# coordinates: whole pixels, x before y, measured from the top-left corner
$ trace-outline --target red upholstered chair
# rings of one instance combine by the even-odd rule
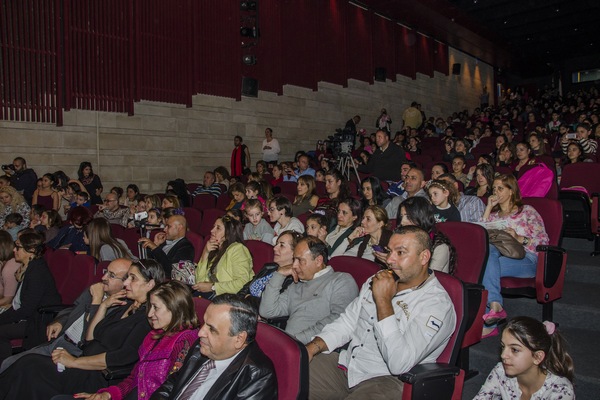
[[[582,163],[568,164],[563,168],[560,187],[559,199],[563,207],[563,216],[564,220],[563,233],[564,237],[581,238],[595,241],[593,256],[600,254],[600,230],[599,215],[600,203],[599,199],[600,195],[600,163]]]
[[[138,243],[140,236],[139,229],[135,228],[124,228],[120,233],[121,236],[117,237],[124,241],[134,256],[139,257],[139,250]]]
[[[276,185],[281,189],[281,194],[289,194],[296,195],[297,191],[297,182],[283,181]]]
[[[71,272],[69,278],[69,284],[61,294],[63,304],[72,304],[82,292],[92,284],[99,281],[94,279],[94,275],[98,262],[94,257],[82,254],[78,254],[73,258]]]
[[[227,192],[223,192],[217,199],[216,201],[215,208],[225,211],[231,201],[231,198]]]
[[[245,240],[244,243],[250,252],[252,257],[253,269],[255,274],[259,272],[266,263],[272,263],[274,258],[273,246],[267,243],[257,240]]]
[[[503,295],[508,296],[527,297],[534,298],[543,306],[542,319],[552,321],[553,317],[553,302],[561,298],[563,289],[567,257],[566,251],[560,247],[563,216],[560,201],[543,198],[524,198],[522,202],[535,208],[542,218],[549,238],[549,246],[537,246],[538,258],[536,276],[532,278],[525,278],[505,277],[501,278],[501,291]]]
[[[193,208],[202,211],[211,208],[215,208],[216,204],[216,196],[206,193],[201,193],[193,198]]]
[[[188,192],[188,193],[192,194],[197,188],[197,187],[201,185],[200,183],[188,183],[186,184],[186,188]]]
[[[330,259],[328,264],[337,272],[345,272],[350,274],[354,279],[359,289],[360,289],[365,282],[374,274],[381,270],[381,266],[373,261],[368,260],[352,256],[337,256]]]
[[[262,322],[259,322],[257,329],[256,341],[267,357],[269,357],[273,363],[277,378],[278,386],[278,399],[283,400],[290,400],[295,399],[302,400],[308,398],[308,378],[309,374],[308,369],[309,368],[308,357],[305,346],[282,330]],[[195,310],[201,325],[204,323],[204,315],[207,308],[211,303],[210,301],[202,298],[194,298]]]
[[[225,215],[225,210],[214,208],[216,209],[208,209],[204,211],[202,221],[200,225],[199,231],[198,233],[205,238],[210,236],[210,232],[212,229],[216,220],[221,216]]]
[[[308,399],[309,375],[309,368],[308,357],[305,346],[301,343],[282,330],[263,322],[259,322],[257,329],[256,342],[266,355],[270,358],[273,363],[277,378],[278,388],[278,399],[282,400],[295,399]]]
[[[449,295],[453,303],[457,318],[454,333],[450,338],[444,350],[437,359],[435,363],[422,364],[414,367],[408,372],[400,375],[400,379],[405,383],[402,395],[402,400],[417,399],[438,399],[461,400],[464,380],[464,371],[455,365],[461,348],[466,324],[466,299],[463,284],[460,280],[445,273],[435,271],[436,276]]]
[[[325,182],[316,181],[315,183],[316,185],[316,190],[317,194],[319,197],[323,197],[327,196],[326,188],[325,186]]]
[[[457,260],[454,275],[464,283],[467,297],[467,324],[460,357],[460,365],[467,373],[467,378],[474,376],[479,372],[469,370],[469,347],[481,341],[483,325],[483,317],[487,303],[488,293],[481,284],[487,262],[489,250],[489,244],[487,232],[481,225],[463,222],[444,222],[436,225],[437,229],[449,238],[456,251]]]
[[[124,233],[125,228],[122,225],[118,224],[111,223],[110,226],[112,235],[117,238],[123,239]]]
[[[191,242],[193,246],[195,251],[194,254],[194,263],[198,263],[202,254],[202,252],[204,248],[205,243],[203,237],[196,233],[192,231],[187,231],[186,234],[186,238]]]
[[[186,222],[187,220],[188,229],[196,233],[200,233],[200,228],[202,221],[202,212],[195,208],[185,207],[184,206],[183,210],[185,214]]]
[[[48,266],[54,278],[57,289],[63,299],[63,303],[67,304],[63,296],[63,293],[67,292],[70,284],[70,275],[72,270],[75,253],[67,249],[57,249],[48,256]]]
[[[306,226],[306,224],[308,217],[312,214],[309,212],[305,213],[304,213],[297,216],[294,216],[303,224],[301,225]]]
[[[93,282],[100,282],[103,276],[106,272],[110,263],[110,261],[101,261],[99,262],[98,262],[93,272],[94,273],[94,277]]]

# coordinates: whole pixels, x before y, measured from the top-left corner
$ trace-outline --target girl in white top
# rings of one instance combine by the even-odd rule
[[[272,244],[275,245],[278,235],[283,232],[289,230],[294,231],[298,233],[303,234],[305,230],[301,221],[292,216],[292,205],[289,199],[283,196],[277,196],[269,200],[268,205],[268,213],[271,223],[276,223],[274,227],[275,235],[272,240]]]
[[[491,372],[474,400],[519,400],[523,399],[538,400],[550,400],[559,399],[566,400],[575,398],[572,382],[574,374],[572,357],[566,352],[564,340],[556,328],[554,323],[547,321],[542,323],[532,318],[523,316],[514,318],[508,323],[502,335],[502,342],[501,360]]]

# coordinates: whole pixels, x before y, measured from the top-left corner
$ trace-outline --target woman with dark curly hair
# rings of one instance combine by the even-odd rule
[[[103,188],[102,183],[100,177],[93,172],[92,165],[90,162],[85,161],[80,164],[78,172],[78,179],[83,185],[90,196],[90,204],[103,204],[103,201],[100,195],[101,195]]]

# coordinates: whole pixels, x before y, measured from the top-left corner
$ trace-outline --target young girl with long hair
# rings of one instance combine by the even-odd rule
[[[502,334],[501,349],[501,362],[497,364],[491,372],[474,400],[495,399],[574,399],[575,395],[572,384],[574,376],[573,360],[566,350],[565,342],[561,334],[557,331],[554,323],[547,321],[543,323],[529,317],[522,316],[513,318],[507,325]]]

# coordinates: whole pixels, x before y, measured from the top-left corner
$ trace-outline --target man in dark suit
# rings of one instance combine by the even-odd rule
[[[95,283],[81,293],[72,307],[67,308],[58,313],[54,321],[47,326],[46,332],[49,343],[44,344],[10,357],[3,362],[0,368],[1,373],[24,355],[35,354],[50,356],[56,348],[61,347],[65,349],[75,356],[81,355],[82,351],[79,346],[85,334],[88,322],[92,320],[104,298],[118,292],[123,289],[123,283],[127,278],[128,270],[132,261],[124,259],[116,259],[109,264],[101,282]]]
[[[167,221],[164,231],[157,234],[153,241],[147,238],[143,238],[138,241],[142,244],[144,248],[148,249],[148,257],[157,261],[162,265],[167,277],[171,277],[172,264],[182,261],[193,261],[195,252],[193,245],[185,236],[187,229],[187,222],[184,216],[178,215],[173,215]]]
[[[223,294],[215,298],[204,314],[204,324],[198,334],[199,338],[189,352],[180,370],[170,375],[164,384],[152,395],[151,399],[202,399],[209,400],[216,399],[223,400],[243,398],[258,400],[277,399],[277,381],[272,362],[261,350],[254,341],[257,327],[258,315],[256,308],[239,295]]]

